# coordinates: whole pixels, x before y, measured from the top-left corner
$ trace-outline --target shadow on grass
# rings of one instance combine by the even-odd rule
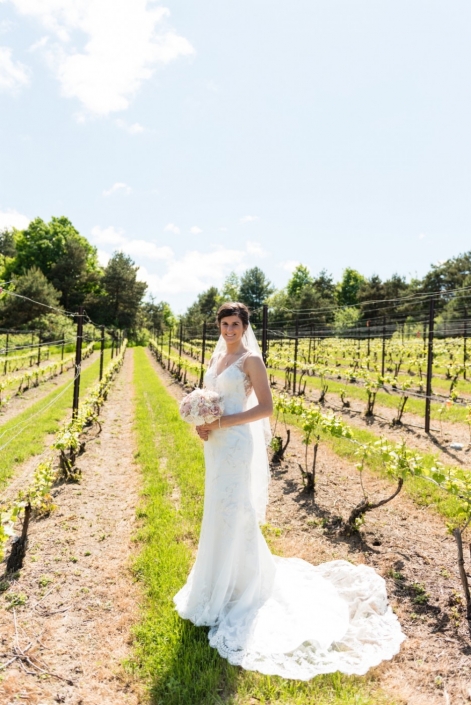
[[[165,670],[161,671],[159,678],[152,683],[150,691],[152,705],[212,705],[216,703],[230,704],[234,701],[240,669],[229,665],[227,661],[219,656],[218,652],[209,646],[208,637],[208,627],[196,627],[191,623],[185,620],[180,633],[178,643],[174,645],[172,657],[169,661]]]

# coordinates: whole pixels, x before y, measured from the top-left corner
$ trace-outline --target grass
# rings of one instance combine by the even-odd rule
[[[432,401],[431,406],[431,419],[439,420],[441,415],[443,421],[466,423],[468,413],[466,408],[456,405],[446,406],[441,414],[440,411],[443,405]],[[328,386],[328,392],[339,395],[344,389],[348,398],[358,399],[365,402],[366,406],[367,393],[364,388],[353,383],[343,382],[338,382],[330,378],[326,378],[326,383]],[[389,394],[383,391],[378,391],[376,398],[376,405],[397,409],[400,401],[400,393]],[[406,405],[405,411],[424,417],[425,415],[425,401],[414,397],[410,396]],[[322,384],[320,378],[304,376],[302,382],[307,381],[307,388],[321,389]],[[283,371],[271,369],[267,371],[277,379],[284,380],[285,374]],[[300,376],[298,373],[298,381]]]
[[[61,394],[70,384],[70,380],[61,385],[19,414],[0,426],[0,486],[4,486],[18,465],[34,455],[44,452],[44,439],[49,434],[56,433],[60,425],[72,407],[73,389],[72,384],[65,392]],[[81,395],[98,380],[99,368],[99,358],[81,373]],[[105,351],[104,366],[110,361],[110,351]],[[32,416],[38,412],[37,416]]]
[[[268,677],[231,666],[209,647],[206,628],[195,628],[190,622],[180,619],[173,607],[172,597],[185,582],[193,560],[193,550],[197,542],[202,513],[204,486],[204,461],[201,443],[188,425],[180,419],[177,404],[160,381],[142,348],[136,348],[134,375],[136,398],[135,429],[138,447],[136,458],[143,472],[144,491],[138,514],[141,524],[136,539],[141,549],[134,565],[135,576],[143,583],[145,598],[140,620],[134,631],[134,655],[126,665],[148,683],[152,702],[156,705],[202,705],[219,703],[246,705],[255,701],[269,705],[392,705],[391,697],[381,693],[373,676],[347,677],[338,673],[315,678],[308,682],[291,681],[276,677]],[[180,501],[177,506],[171,497],[176,484],[180,490]]]

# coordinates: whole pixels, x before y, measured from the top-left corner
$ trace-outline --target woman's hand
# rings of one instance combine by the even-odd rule
[[[205,430],[203,430],[203,426],[199,425],[200,426],[196,426],[196,431],[199,436],[203,441],[207,441],[209,437],[209,431]]]
[[[209,424],[205,424],[196,426],[197,432],[201,439],[206,441],[208,439],[210,431],[215,430],[221,428],[219,418],[217,420]]]

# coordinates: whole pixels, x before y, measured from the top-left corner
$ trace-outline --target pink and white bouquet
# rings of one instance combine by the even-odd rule
[[[222,398],[218,393],[210,390],[197,388],[183,398],[180,404],[180,414],[184,420],[197,426],[211,423],[221,417],[224,411],[224,406]]]

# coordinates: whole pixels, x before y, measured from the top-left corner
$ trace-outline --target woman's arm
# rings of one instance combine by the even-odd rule
[[[207,440],[207,432],[217,429],[240,425],[255,421],[270,416],[273,411],[273,404],[271,391],[268,380],[266,369],[262,359],[256,355],[249,355],[245,361],[244,370],[250,381],[257,397],[258,403],[255,407],[246,411],[221,417],[221,419],[212,423],[197,427],[198,433],[203,440]]]

